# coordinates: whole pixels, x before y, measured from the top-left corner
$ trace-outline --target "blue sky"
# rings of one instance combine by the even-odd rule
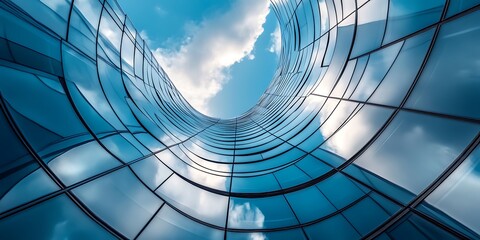
[[[237,116],[254,106],[270,82],[276,68],[280,46],[278,23],[274,14],[270,9],[267,0],[144,0],[139,5],[139,1],[126,0],[117,0],[123,9],[156,55],[157,59],[177,87],[191,104],[197,109],[207,115],[224,118],[228,118]]]

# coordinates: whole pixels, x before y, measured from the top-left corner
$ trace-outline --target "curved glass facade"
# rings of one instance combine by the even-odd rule
[[[114,0],[0,0],[0,239],[333,239],[379,238],[384,239],[437,239],[480,238],[480,146],[480,2],[476,0],[271,0],[281,28],[283,46],[276,75],[258,104],[236,119],[217,119],[202,115],[190,106],[175,88],[131,23]]]

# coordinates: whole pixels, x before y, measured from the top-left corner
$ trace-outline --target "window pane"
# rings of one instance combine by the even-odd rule
[[[444,170],[449,166],[452,162],[463,150],[476,134],[479,129],[478,125],[425,115],[407,112],[400,112],[378,139],[355,162],[355,164],[406,189],[416,194],[420,193],[427,186]]]
[[[478,65],[478,57],[480,54],[480,48],[478,42],[480,38],[480,29],[477,24],[480,20],[480,10],[466,16],[442,25],[439,35],[428,63],[418,83],[406,105],[407,107],[429,111],[480,119],[480,98],[477,96],[480,91],[480,69]]]
[[[228,217],[228,228],[245,229],[259,229],[292,226],[298,224],[298,222],[283,196],[273,196],[275,197],[259,198],[254,198],[250,199],[246,198],[231,198],[230,203],[230,207]]]
[[[480,195],[476,192],[480,187],[480,147],[477,147],[475,151],[465,160],[435,191],[426,198],[426,202],[442,212],[438,214],[445,214],[479,234],[480,234],[480,215],[476,213],[480,211],[479,201],[480,203]]]
[[[68,186],[92,176],[120,165],[120,162],[114,158],[101,147],[96,141],[92,141],[92,142],[81,145],[74,148],[51,160],[48,164],[54,173]]]
[[[162,204],[162,201],[143,185],[139,181],[127,168],[122,169],[81,186],[73,190],[75,194],[83,203],[99,217],[123,234],[128,238],[134,238]]]
[[[78,207],[70,201],[68,197],[62,195],[4,219],[0,220],[0,231],[2,234],[2,238],[9,239],[99,239],[116,239],[100,226],[83,213]],[[34,223],[26,226],[25,223]]]
[[[445,0],[424,0],[420,1],[412,0],[391,0],[387,25],[387,30],[385,36],[384,43],[388,43],[426,27],[439,21],[440,19],[445,2]]]
[[[140,235],[138,239],[203,239],[207,240],[223,239],[224,235],[224,232],[216,229],[211,228],[191,220],[183,216],[168,206],[164,205],[162,208],[152,221]]]
[[[213,193],[203,189],[196,187],[182,179],[176,174],[169,178],[166,182],[162,184],[156,192],[157,193],[168,202],[180,210],[193,217],[205,222],[219,226],[224,226],[226,221],[226,214],[228,202],[228,197]]]

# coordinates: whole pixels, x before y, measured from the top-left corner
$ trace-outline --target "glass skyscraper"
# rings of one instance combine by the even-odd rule
[[[259,102],[245,114],[233,119],[216,119],[200,114],[181,96],[115,0],[0,0],[0,239],[372,239],[480,239],[480,37],[480,0],[271,0],[281,28],[283,47],[275,76]]]

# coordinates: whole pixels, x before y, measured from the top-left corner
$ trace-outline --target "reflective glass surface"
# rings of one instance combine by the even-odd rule
[[[408,239],[480,239],[478,182],[480,129],[480,2],[476,0],[270,0],[270,9],[277,17],[282,36],[282,49],[278,61],[278,69],[268,88],[255,106],[243,115],[232,119],[217,119],[199,113],[184,99],[155,58],[148,45],[116,0],[4,0],[0,5],[0,239]]]

